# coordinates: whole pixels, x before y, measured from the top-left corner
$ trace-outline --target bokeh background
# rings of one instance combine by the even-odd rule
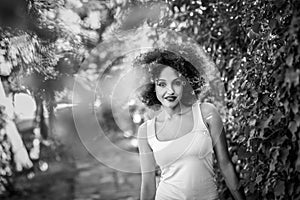
[[[137,126],[156,113],[147,109],[137,101],[135,94],[137,87],[135,80],[140,77],[133,71],[132,61],[140,53],[156,47],[163,47],[178,53],[190,60],[204,75],[207,82],[206,88],[198,99],[214,103],[222,116],[226,130],[230,154],[248,199],[300,199],[299,173],[300,169],[299,140],[300,117],[299,110],[300,95],[299,76],[299,42],[300,6],[298,0],[260,0],[239,0],[235,1],[223,0],[201,1],[180,0],[176,1],[118,0],[105,1],[95,0],[2,0],[0,4],[0,68],[1,82],[11,103],[11,109],[2,101],[0,113],[0,152],[1,156],[0,173],[0,199],[139,199],[140,178],[136,136]],[[6,126],[7,111],[14,112],[14,119],[34,167],[18,172],[15,167],[11,143],[7,137]],[[221,199],[232,199],[216,164],[217,179]]]

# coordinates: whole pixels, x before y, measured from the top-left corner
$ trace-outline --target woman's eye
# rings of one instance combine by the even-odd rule
[[[181,80],[177,80],[173,83],[177,86],[181,86],[182,85],[182,81]]]
[[[166,85],[167,84],[163,82],[159,82],[158,81],[157,86],[161,87],[165,87]]]

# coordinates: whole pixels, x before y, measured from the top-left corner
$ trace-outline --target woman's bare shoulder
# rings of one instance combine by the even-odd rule
[[[201,103],[200,106],[201,111],[204,119],[206,119],[212,116],[219,116],[219,113],[217,109],[214,104],[207,102],[203,102],[205,103]]]
[[[145,152],[143,153],[148,152],[152,152],[152,149],[148,141],[148,137],[147,130],[148,123],[150,123],[149,119],[148,121],[145,122],[140,125],[138,130],[137,137],[138,142],[139,150],[140,153]]]
[[[144,122],[139,126],[138,131],[138,138],[145,138],[147,135],[147,127],[150,120]]]

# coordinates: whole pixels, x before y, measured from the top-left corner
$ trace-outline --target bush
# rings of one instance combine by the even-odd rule
[[[14,190],[14,188],[12,184],[12,176],[13,172],[12,161],[12,152],[11,145],[6,134],[5,127],[5,120],[4,107],[0,105],[0,161],[1,159],[0,166],[0,197],[3,196],[9,195],[10,192]]]
[[[299,57],[300,53],[299,42],[300,6],[296,0],[285,1],[281,0],[273,1],[240,0],[236,1],[217,0],[209,1],[183,1],[170,1],[170,15],[173,19],[169,26],[177,31],[182,31],[198,41],[211,56],[216,63],[222,75],[224,81],[226,93],[226,127],[229,145],[229,149],[241,178],[241,182],[249,199],[298,199],[300,195],[299,178],[299,138],[300,116],[299,111],[300,93],[299,78],[300,72]],[[227,187],[220,185],[225,200]],[[222,182],[221,177],[217,182]]]

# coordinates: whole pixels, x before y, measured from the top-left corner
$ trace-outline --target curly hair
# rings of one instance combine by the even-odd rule
[[[136,59],[134,63],[136,67],[141,67],[149,73],[150,83],[148,83],[139,88],[139,93],[138,97],[145,105],[149,107],[157,105],[161,105],[160,101],[157,99],[155,89],[155,81],[165,67],[171,67],[177,72],[179,76],[184,78],[188,84],[185,84],[183,90],[183,95],[181,101],[184,105],[191,105],[196,100],[198,95],[201,91],[201,87],[205,84],[205,80],[200,74],[198,70],[188,61],[183,57],[171,51],[158,49],[153,49],[155,50],[139,55]]]

